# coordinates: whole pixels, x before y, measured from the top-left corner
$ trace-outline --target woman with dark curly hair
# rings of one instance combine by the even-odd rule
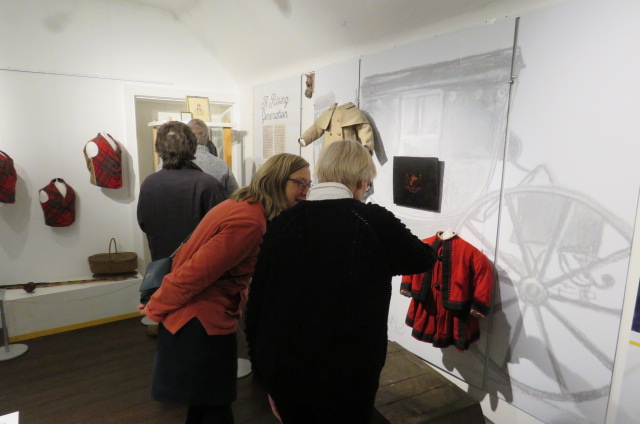
[[[224,188],[214,177],[204,172],[192,162],[198,145],[195,135],[187,125],[181,122],[169,121],[158,128],[155,149],[162,161],[162,169],[148,176],[141,185],[138,201],[137,214],[138,224],[147,237],[152,260],[168,257],[195,228],[210,209],[227,198]]]

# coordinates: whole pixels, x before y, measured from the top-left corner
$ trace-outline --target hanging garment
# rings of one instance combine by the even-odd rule
[[[467,350],[471,343],[479,339],[479,318],[485,317],[489,313],[493,283],[493,269],[491,263],[483,253],[454,233],[451,238],[443,239],[441,231],[437,234],[422,241],[432,246],[438,259],[431,273],[402,276],[401,294],[412,298],[405,321],[408,326],[412,327],[412,336],[418,340],[431,343],[436,347],[445,347],[453,345],[459,350]]]
[[[373,153],[374,147],[374,140],[372,128],[366,115],[351,102],[340,106],[336,103],[326,111],[322,113],[312,126],[304,132],[300,138],[304,140],[305,146],[310,144],[324,135],[323,148],[336,141],[347,140],[352,140],[359,141]]]
[[[40,194],[45,193],[48,199],[40,202],[44,212],[45,224],[52,227],[63,227],[70,226],[75,220],[75,201],[76,197],[75,192],[71,186],[67,185],[63,179],[59,178],[54,178],[49,184],[40,190]],[[66,192],[64,197],[56,185],[55,182],[66,185]]]
[[[83,151],[87,166],[91,174],[90,179],[91,184],[104,188],[117,189],[122,187],[122,149],[115,139],[108,134],[99,134],[86,144]],[[93,142],[97,147],[97,153],[92,156],[90,152],[87,152],[87,147]],[[114,143],[112,145],[106,137],[107,137]]]
[[[2,151],[0,151],[0,202],[5,203],[15,203],[15,190],[17,179],[17,174],[15,170],[13,160],[9,155]]]

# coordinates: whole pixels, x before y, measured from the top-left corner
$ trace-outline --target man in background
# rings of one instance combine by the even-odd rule
[[[193,119],[187,124],[196,136],[198,143],[194,163],[204,171],[217,179],[224,187],[228,197],[238,188],[238,184],[232,172],[223,160],[211,154],[206,145],[210,140],[210,134],[208,126],[200,119]]]

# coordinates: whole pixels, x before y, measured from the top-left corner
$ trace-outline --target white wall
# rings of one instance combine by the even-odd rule
[[[69,280],[88,277],[87,255],[106,251],[110,237],[117,238],[119,250],[135,251],[142,256],[144,239],[137,225],[135,211],[138,188],[134,95],[183,98],[185,94],[209,96],[211,100],[237,98],[238,85],[224,69],[184,28],[174,16],[160,10],[133,2],[96,1],[20,1],[0,0],[0,57],[0,148],[14,159],[18,177],[16,203],[0,208],[0,284],[14,284],[35,281]],[[102,189],[90,184],[82,150],[86,142],[104,129],[122,144],[125,184],[121,190]],[[76,192],[76,222],[68,228],[53,228],[45,226],[37,191],[56,177],[63,178]]]

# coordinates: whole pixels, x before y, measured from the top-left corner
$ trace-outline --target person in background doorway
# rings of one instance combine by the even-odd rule
[[[171,271],[146,305],[139,305],[139,310],[153,321],[160,323],[157,344],[157,352],[152,385],[152,399],[162,402],[176,402],[188,405],[187,423],[234,423],[231,405],[236,396],[237,362],[237,324],[247,299],[249,285],[267,223],[285,210],[305,200],[311,177],[308,163],[299,156],[284,153],[270,157],[254,176],[250,185],[236,191],[231,197],[214,208],[206,215],[188,240],[178,251],[174,258]]]
[[[238,189],[238,185],[232,172],[224,161],[211,153],[206,145],[211,142],[209,129],[205,122],[200,119],[192,119],[188,124],[196,136],[198,143],[196,154],[195,162],[202,170],[216,178],[223,185],[228,196]]]
[[[387,326],[392,276],[431,269],[435,261],[433,250],[409,231],[391,212],[380,206],[361,202],[376,174],[375,166],[367,149],[356,141],[343,141],[326,146],[322,151],[315,170],[319,183],[309,190],[307,200],[284,212],[271,223],[265,237],[251,286],[246,318],[246,332],[253,369],[269,394],[275,414],[279,414],[284,424],[370,423],[381,370],[385,362],[387,346]]]

